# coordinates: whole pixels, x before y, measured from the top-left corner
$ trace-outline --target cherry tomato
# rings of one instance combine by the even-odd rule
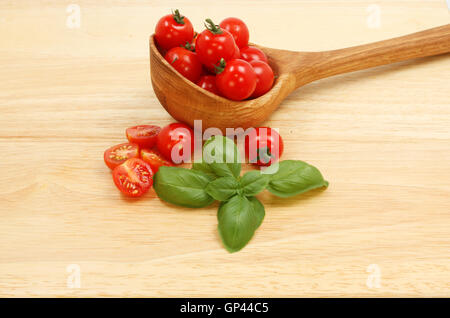
[[[177,71],[185,77],[194,82],[198,81],[203,71],[201,62],[199,60],[196,53],[182,47],[175,47],[166,52],[165,58]]]
[[[172,14],[167,15],[161,18],[158,22],[155,29],[155,40],[161,49],[168,50],[174,47],[184,46],[186,42],[190,43],[194,36],[194,30],[192,24],[189,19],[181,15],[179,11],[175,10]]]
[[[194,150],[194,133],[192,129],[188,126],[184,124],[180,123],[173,123],[164,127],[159,134],[157,140],[157,147],[161,154],[168,160],[177,164],[189,161]]]
[[[253,61],[249,63],[251,64],[256,74],[257,78],[256,86],[255,90],[251,96],[255,98],[260,96],[264,94],[270,90],[273,84],[274,80],[274,74],[271,68],[267,63],[260,61]]]
[[[259,49],[259,48],[252,46],[248,46],[240,49],[241,59],[245,60],[249,62],[256,60],[262,61],[268,63],[268,60],[264,52]]]
[[[119,144],[109,148],[104,152],[104,160],[107,166],[111,169],[113,169],[120,165],[130,158],[134,158],[139,157],[139,150],[138,145],[129,143],[122,143],[124,144]]]
[[[251,96],[255,89],[256,85],[256,75],[250,63],[240,59],[235,59],[227,62],[222,60],[220,68],[216,77],[216,84],[221,94],[226,97],[233,100],[243,100]]]
[[[211,92],[215,94],[220,96],[220,93],[216,85],[216,77],[213,75],[205,75],[201,77],[197,83],[198,86],[202,87],[202,88]]]
[[[240,50],[238,46],[236,44],[235,46],[235,52],[233,56],[233,59],[240,59]]]
[[[237,18],[231,17],[224,19],[220,24],[221,28],[226,30],[231,33],[236,43],[239,48],[242,48],[248,45],[249,37],[249,31],[245,23],[241,20]]]
[[[227,31],[220,28],[220,26],[214,24],[210,19],[206,19],[206,23],[207,29],[198,35],[196,42],[196,51],[201,62],[210,70],[214,71],[215,67],[222,58],[226,61],[232,59],[235,53],[235,48],[236,46],[232,35]]]
[[[126,129],[126,136],[130,143],[136,144],[140,147],[144,147],[151,148],[156,144],[156,140],[157,136],[161,129],[159,126],[149,125],[140,125],[132,127]]]
[[[115,184],[120,191],[124,194],[131,197],[138,197],[144,194],[149,190],[153,183],[153,172],[150,166],[142,160],[137,158],[133,158],[128,160],[124,163],[113,170],[113,179]]]
[[[141,156],[142,160],[149,164],[154,174],[155,173],[159,170],[159,167],[164,166],[172,166],[174,165],[170,162],[164,159],[160,153],[156,150],[142,149],[141,152]]]
[[[284,148],[283,141],[281,137],[275,130],[268,127],[258,127],[253,130],[245,136],[245,153],[250,162],[260,166],[268,166],[272,164],[278,160],[281,156],[283,152]]]

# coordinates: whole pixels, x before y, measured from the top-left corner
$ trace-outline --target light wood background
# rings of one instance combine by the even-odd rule
[[[183,209],[163,203],[152,192],[140,200],[124,199],[115,188],[102,157],[105,148],[125,140],[124,131],[128,126],[146,123],[166,124],[173,121],[156,100],[149,81],[148,39],[159,17],[176,7],[189,17],[199,31],[206,16],[218,21],[228,16],[239,16],[249,24],[252,41],[265,46],[296,50],[321,50],[345,47],[393,37],[449,23],[450,15],[445,0],[361,1],[202,1],[72,0],[81,7],[81,27],[72,29],[66,26],[70,1],[42,0],[2,0],[0,7],[0,296],[394,296],[450,296],[450,55],[406,62],[319,81],[298,90],[288,98],[267,124],[280,129],[285,141],[285,159],[301,159],[316,165],[330,182],[329,189],[289,199],[280,199],[266,193],[259,196],[266,208],[266,219],[249,245],[240,253],[230,254],[222,247],[217,234],[216,205],[198,210]],[[78,265],[81,272],[81,288],[69,288],[67,282],[72,263]],[[380,7],[380,28],[372,28],[371,20]]]

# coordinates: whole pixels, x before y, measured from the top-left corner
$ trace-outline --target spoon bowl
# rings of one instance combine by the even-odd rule
[[[276,75],[276,79],[271,90],[258,98],[241,101],[233,101],[217,95],[203,89],[180,74],[167,62],[159,51],[153,35],[150,38],[150,56],[151,80],[154,91],[161,104],[173,118],[194,127],[194,120],[202,120],[202,129],[217,127],[224,133],[226,128],[244,128],[255,127],[267,120],[272,113],[292,91],[313,81],[335,75],[416,58],[436,55],[450,52],[450,24],[443,26],[388,40],[337,50],[318,52],[297,52],[268,48],[256,45],[267,55],[269,63]]]

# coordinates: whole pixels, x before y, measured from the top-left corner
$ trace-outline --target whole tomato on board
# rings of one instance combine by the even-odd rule
[[[191,43],[193,39],[194,35],[194,30],[192,24],[188,18],[181,15],[179,10],[175,10],[172,14],[167,15],[161,18],[158,22],[155,29],[155,40],[161,49],[168,50],[174,47],[183,46],[187,43]]]
[[[241,20],[237,18],[233,17],[230,17],[225,19],[220,23],[220,27],[225,30],[226,30],[231,33],[236,43],[239,48],[242,48],[248,45],[249,37],[249,31],[245,23]]]
[[[191,81],[194,82],[198,81],[203,71],[202,64],[198,58],[196,53],[182,47],[174,47],[165,54],[165,58],[178,72]]]
[[[136,144],[140,147],[152,148],[156,144],[156,140],[157,136],[161,129],[159,126],[151,125],[137,125],[139,126],[134,126],[126,129],[126,136],[130,143]]]
[[[215,25],[211,19],[206,19],[205,27],[208,28],[198,35],[196,42],[196,51],[200,60],[209,70],[213,71],[222,58],[226,61],[232,59],[235,54],[235,50],[236,46],[232,35],[228,31],[224,30],[217,25]]]
[[[222,59],[220,63],[220,67],[217,69],[216,84],[221,94],[226,97],[232,100],[244,100],[252,95],[256,86],[256,75],[250,63],[240,59],[236,59],[226,62]]]
[[[276,130],[269,127],[259,127],[251,130],[245,137],[245,152],[247,159],[248,157],[249,162],[261,166],[268,166],[272,164],[278,160],[281,156],[283,152],[284,148],[283,141],[281,137]]]
[[[206,90],[220,96],[220,93],[216,85],[216,77],[212,75],[205,75],[201,77],[197,83],[197,85]]]
[[[240,51],[241,59],[245,60],[249,62],[257,60],[262,61],[268,63],[268,60],[264,52],[258,48],[253,46],[246,46],[248,47],[241,48]]]
[[[253,92],[252,97],[256,98],[264,94],[270,90],[273,84],[274,80],[274,75],[273,71],[270,66],[266,63],[261,61],[253,61],[249,63],[251,64],[256,74],[257,79],[255,91]]]
[[[143,161],[149,164],[154,174],[155,173],[159,170],[159,167],[164,166],[173,166],[173,164],[167,160],[162,157],[162,156],[157,150],[153,149],[154,150],[146,149],[142,149],[141,152],[141,157]]]
[[[139,149],[138,145],[130,143],[123,143],[111,147],[107,149],[104,153],[104,160],[106,165],[111,169],[113,169],[122,164],[128,159],[133,158],[139,157]]]
[[[125,195],[132,197],[137,197],[141,196],[149,190],[153,183],[153,172],[150,166],[142,160],[137,158],[133,158],[128,160],[124,163],[113,170],[113,180],[118,189]]]
[[[157,147],[160,153],[168,160],[172,162],[177,164],[189,161],[194,150],[194,131],[188,126],[184,124],[180,123],[173,123],[164,127],[159,134],[157,140]]]

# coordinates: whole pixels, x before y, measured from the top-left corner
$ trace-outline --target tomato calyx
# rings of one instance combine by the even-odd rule
[[[264,164],[268,164],[273,158],[277,158],[276,157],[272,155],[269,148],[267,147],[262,147],[258,149],[258,151],[256,161],[258,161]]]
[[[175,9],[172,13],[173,19],[179,24],[185,25],[183,24],[185,24],[184,20],[184,16],[181,15],[178,9]]]
[[[219,66],[215,65],[215,73],[218,74],[222,73],[225,69],[226,65],[226,62],[224,58],[221,58],[219,62]]]
[[[183,46],[180,46],[192,52],[195,52],[195,45],[188,42],[185,42],[187,43]]]
[[[223,32],[220,26],[215,24],[214,23],[210,18],[209,18],[205,20],[205,26],[211,33],[216,34],[222,34]]]

